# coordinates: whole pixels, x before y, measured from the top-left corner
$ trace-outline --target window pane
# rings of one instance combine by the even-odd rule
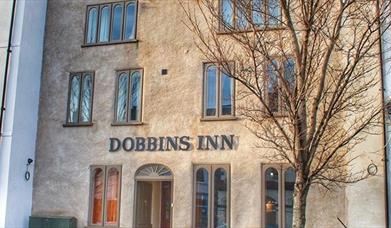
[[[216,87],[217,71],[216,66],[211,66],[207,68],[206,83],[207,86],[206,91],[206,97],[205,101],[206,111],[206,116],[216,116],[216,111],[217,107],[216,96],[217,96]]]
[[[228,227],[228,221],[227,217],[228,213],[227,206],[227,200],[228,196],[227,191],[227,174],[225,170],[221,168],[219,168],[215,171],[214,178],[214,227],[217,228],[224,228]]]
[[[279,93],[278,92],[278,65],[277,61],[272,61],[272,62],[268,67],[267,71],[268,77],[267,89],[268,95],[268,103],[269,109],[273,112],[278,112]]]
[[[131,82],[131,86],[132,86],[131,90],[131,94],[130,113],[130,120],[135,120],[139,121],[140,119],[141,98],[141,76],[139,71],[136,71],[132,73]]]
[[[278,217],[279,213],[278,208],[279,207],[278,202],[279,198],[278,196],[279,192],[278,173],[276,169],[272,168],[268,168],[265,173],[265,220],[266,228],[274,228],[278,227]]]
[[[95,43],[96,41],[97,23],[97,9],[95,8],[91,8],[89,11],[88,15],[88,19],[87,36],[87,43]]]
[[[247,7],[246,4],[248,4],[244,1],[238,1],[237,4],[237,26],[239,29],[243,29],[247,28],[247,21],[246,8]]]
[[[109,224],[116,224],[118,220],[118,209],[117,211],[119,200],[119,172],[116,168],[112,168],[108,171],[107,177],[107,181],[106,202],[106,222]]]
[[[229,27],[233,27],[233,4],[232,0],[222,0],[222,4],[221,7],[222,7],[221,11],[223,23],[223,25]]]
[[[295,72],[294,74],[295,68],[295,64],[294,60],[290,58],[291,59],[287,59],[284,63],[284,77],[288,84],[289,88],[293,91],[293,90],[295,86]]]
[[[70,123],[77,123],[78,121],[79,106],[80,98],[80,88],[81,80],[80,75],[74,75],[76,76],[72,76],[71,83],[69,102],[69,106],[68,121]]]
[[[126,22],[125,35],[125,39],[129,40],[134,39],[135,39],[135,30],[136,24],[135,26],[136,20],[136,7],[135,3],[131,3],[127,5],[126,10]]]
[[[93,86],[92,77],[90,74],[86,74],[83,78],[83,84],[81,104],[81,122],[90,122],[91,120],[91,114],[92,94],[92,88]]]
[[[293,169],[294,168],[290,168],[285,171],[285,228],[292,228],[293,210],[293,195],[295,180],[295,173]]]
[[[253,6],[252,17],[253,23],[260,27],[264,25],[264,16],[263,18],[264,12],[264,0],[253,0]]]
[[[281,13],[279,4],[279,0],[269,0],[268,5],[268,9],[269,19],[268,24],[271,26],[276,26],[280,24],[281,17]]]
[[[106,6],[101,9],[100,27],[99,40],[101,42],[108,42],[109,40],[109,36],[110,18],[110,8],[107,6]]]
[[[221,82],[221,111],[222,115],[232,115],[232,104],[233,98],[232,100],[233,88],[233,79],[226,74],[224,73],[222,73]]]
[[[121,40],[122,21],[122,12],[123,10],[122,5],[117,4],[117,5],[114,6],[113,15],[113,20],[112,29],[111,40],[116,41]]]
[[[208,209],[209,201],[209,183],[208,172],[206,169],[202,168],[196,171],[196,183],[195,216],[195,227],[198,228],[207,228],[208,226],[208,217],[209,207]]]
[[[102,221],[103,210],[102,212],[103,206],[103,202],[104,182],[104,173],[102,169],[98,168],[97,170],[96,168],[93,177],[93,195],[92,216],[92,224],[101,224],[103,220]]]
[[[128,86],[128,75],[125,73],[121,73],[118,80],[118,85],[117,104],[117,117],[116,117],[118,122],[122,122],[126,121],[126,117],[127,111],[126,113],[127,108]]]

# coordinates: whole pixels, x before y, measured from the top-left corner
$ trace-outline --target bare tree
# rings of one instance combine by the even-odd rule
[[[382,107],[380,85],[380,77],[379,44],[381,32],[379,28],[385,18],[388,1],[352,0],[209,0],[189,1],[179,0],[187,17],[185,24],[194,33],[196,45],[208,61],[218,63],[222,71],[239,82],[237,110],[246,120],[246,126],[261,140],[259,145],[272,151],[268,159],[288,163],[294,168],[296,175],[294,190],[293,227],[298,228],[306,227],[306,200],[311,185],[318,184],[330,190],[337,186],[348,183],[354,183],[369,177],[366,171],[357,169],[353,164],[358,155],[350,153],[354,147],[363,141],[369,133],[376,133],[381,122]]]

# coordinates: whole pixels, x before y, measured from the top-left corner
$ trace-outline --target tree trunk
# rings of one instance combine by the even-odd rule
[[[293,216],[292,227],[295,228],[305,228],[306,220],[306,205],[307,197],[309,189],[304,183],[303,185],[303,180],[299,180],[302,178],[297,177],[293,195]]]

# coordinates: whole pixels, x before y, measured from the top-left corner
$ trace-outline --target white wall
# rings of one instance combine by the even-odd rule
[[[24,181],[24,175],[28,158],[34,158],[36,143],[36,136],[40,85],[42,64],[43,40],[46,11],[46,0],[17,0],[16,15],[14,25],[14,35],[12,41],[13,50],[11,58],[9,81],[7,86],[6,103],[6,109],[4,119],[3,135],[0,144],[0,171],[1,175],[0,180],[0,227],[28,227],[28,218],[31,213],[32,195],[32,178],[28,181]],[[33,164],[29,171],[33,174]]]

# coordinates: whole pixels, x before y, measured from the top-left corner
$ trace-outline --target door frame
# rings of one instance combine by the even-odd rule
[[[133,227],[136,227],[137,205],[137,198],[138,190],[137,186],[138,182],[146,182],[144,181],[153,182],[162,182],[164,181],[171,182],[171,201],[170,222],[170,228],[173,228],[173,224],[174,202],[174,175],[172,171],[168,166],[161,164],[146,164],[141,166],[137,169],[136,174],[137,176],[137,171],[148,165],[161,165],[165,167],[170,170],[171,174],[171,176],[157,176],[149,177],[147,176],[143,177],[139,177],[135,176],[134,179],[133,210]]]

